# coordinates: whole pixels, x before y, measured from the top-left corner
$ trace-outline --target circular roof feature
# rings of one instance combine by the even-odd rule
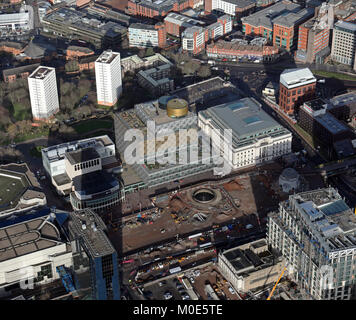
[[[174,98],[174,99],[169,100],[167,104],[167,115],[172,118],[178,118],[186,116],[188,113],[188,103],[186,100],[178,98]]]

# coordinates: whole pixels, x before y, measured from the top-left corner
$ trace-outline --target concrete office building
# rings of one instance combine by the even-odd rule
[[[329,112],[334,115],[337,119],[348,122],[352,121],[356,116],[356,92],[355,91],[351,92],[350,92],[336,96],[334,96],[331,100],[330,98]]]
[[[195,113],[188,109],[188,101],[172,96],[164,96],[159,99],[136,105],[134,109],[115,114],[115,124],[116,146],[121,155],[124,155],[126,149],[131,143],[131,141],[124,141],[124,135],[127,130],[134,128],[141,131],[144,139],[139,141],[143,152],[137,162],[130,166],[138,177],[143,181],[145,186],[151,187],[207,171],[211,170],[214,165],[209,156],[205,158],[206,155],[199,156],[199,147],[198,136],[197,117]],[[187,154],[191,152],[197,152],[198,156],[196,160],[187,161],[186,163],[179,162],[178,158],[176,164],[160,162],[167,156],[174,155],[174,160],[180,152]],[[147,135],[147,122],[152,120],[155,124],[155,133],[156,139]],[[170,149],[168,150],[168,154],[161,148],[162,142],[159,138],[167,137]],[[187,132],[179,132],[180,129],[187,129]],[[185,141],[188,135],[192,138]],[[127,183],[124,187],[128,187]]]
[[[36,286],[48,283],[59,278],[55,267],[63,265],[70,268],[72,265],[72,255],[71,246],[69,241],[57,222],[57,218],[60,213],[53,214],[49,208],[42,208],[40,209],[34,209],[20,213],[15,213],[9,217],[1,220],[0,225],[0,296],[5,296],[11,294],[11,289],[20,288],[20,282],[28,285],[32,282]]]
[[[0,13],[0,34],[6,35],[13,32],[20,33],[26,32],[33,29],[33,11],[32,7],[28,6],[22,6],[19,12],[13,13]]]
[[[209,108],[204,111],[200,111],[198,117],[198,125],[207,135],[212,137],[215,144],[220,146],[220,141],[224,141],[223,134],[223,130],[232,129],[232,145],[221,146],[221,151],[233,170],[256,165],[282,156],[291,152],[292,133],[279,124],[264,111],[262,109],[260,104],[254,98],[242,98],[244,99]],[[225,146],[229,151],[229,155],[225,154],[224,150]],[[213,131],[215,133],[215,137],[211,135]],[[231,158],[227,157],[231,154]],[[219,140],[215,141],[215,138]]]
[[[86,208],[90,208],[96,211],[101,211],[106,210],[118,204],[124,197],[122,190],[121,182],[112,174],[120,165],[117,160],[115,154],[115,147],[109,136],[100,136],[93,138],[85,139],[62,144],[42,149],[42,157],[43,165],[54,186],[60,195],[69,195],[71,204],[74,210],[81,210]]]
[[[308,101],[314,99],[315,95],[316,85],[316,79],[312,73],[309,68],[297,68],[295,69],[287,69],[282,72],[280,76],[279,101],[279,105],[286,114],[293,115],[295,111],[298,112],[298,108],[303,102]]]
[[[352,146],[351,140],[353,135],[351,129],[345,124],[339,120],[330,112],[333,108],[321,99],[316,99],[304,103],[299,110],[299,119],[298,124],[308,133],[314,138],[318,139],[320,145],[327,149],[331,158],[334,151],[336,158],[341,158],[353,155],[355,152]]]
[[[112,106],[116,104],[122,92],[121,64],[120,59],[120,53],[115,52],[107,50],[103,52],[98,58],[95,62],[96,90],[97,88],[97,101],[99,105]]]
[[[77,39],[91,43],[97,48],[108,48],[120,44],[122,39],[127,33],[127,28],[113,21],[103,22],[98,19],[93,18],[93,16],[82,11],[77,10],[74,8],[62,7],[47,14],[42,20],[43,30],[52,34],[59,38]]]
[[[107,229],[101,218],[91,210],[87,209],[82,211],[70,212],[67,227],[71,241],[73,254],[73,260],[78,261],[86,260],[90,275],[90,284],[91,298],[94,300],[120,300],[120,289],[118,269],[118,260],[117,253],[106,235]]]
[[[218,266],[224,276],[238,292],[245,292],[262,289],[272,285],[276,282],[284,267],[284,260],[280,253],[276,250],[271,250],[268,246],[266,240],[262,239],[245,244],[219,253],[218,260]]]
[[[163,48],[166,44],[166,31],[165,27],[163,23],[158,23],[154,25],[150,25],[141,23],[132,23],[128,29],[129,46],[132,47],[146,48],[147,47],[158,47]]]
[[[355,61],[356,39],[356,24],[342,21],[339,21],[334,24],[332,44],[331,55],[331,59],[337,62],[347,65],[353,66]]]
[[[30,95],[32,115],[34,120],[46,120],[59,111],[59,104],[57,86],[56,75],[55,68],[52,68],[43,66],[39,66],[28,78],[29,89]]]
[[[290,195],[288,200],[280,203],[279,210],[268,215],[268,224],[267,241],[270,246],[282,253],[284,258],[288,263],[287,274],[311,295],[314,300],[350,300],[355,292],[355,273],[354,262],[356,258],[356,217],[353,211],[348,206],[337,191],[333,188],[324,188]]]

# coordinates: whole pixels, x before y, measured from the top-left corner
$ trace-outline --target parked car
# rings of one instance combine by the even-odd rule
[[[234,289],[230,286],[229,286],[228,290],[229,290],[231,294],[235,294],[236,293]]]

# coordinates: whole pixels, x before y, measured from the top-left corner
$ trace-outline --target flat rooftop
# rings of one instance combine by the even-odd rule
[[[319,123],[327,130],[333,134],[338,134],[342,132],[346,132],[350,130],[349,129],[348,126],[347,126],[341,122],[332,115],[330,113],[326,112],[326,113],[316,116],[314,119]]]
[[[129,26],[129,29],[134,29],[151,30],[155,30],[155,26],[153,25],[146,24],[140,23],[134,23]]]
[[[233,137],[233,144],[237,145],[244,140],[257,139],[255,138],[274,134],[277,132],[285,131],[286,134],[288,131],[271,117],[266,112],[262,110],[261,106],[254,98],[245,98],[232,102],[212,107],[204,111],[199,112],[199,116],[212,120],[212,126],[222,129],[231,129]]]
[[[63,243],[60,236],[60,233],[56,226],[47,220],[50,213],[50,209],[46,208],[39,210],[33,210],[21,215],[16,216],[12,216],[6,219],[0,220],[0,262],[29,254],[58,245]]]
[[[86,196],[93,195],[106,192],[119,187],[119,183],[115,177],[111,174],[107,172],[103,171],[94,171],[96,172],[91,172],[83,175],[74,177],[73,180],[74,191],[82,196]]]
[[[110,255],[116,252],[114,248],[109,240],[106,235],[106,227],[104,223],[100,217],[91,210],[87,209],[86,210],[80,211],[71,212],[70,217],[69,226],[72,231],[76,237],[82,239],[86,248],[88,251],[87,253],[93,258],[103,257],[107,255]]]
[[[96,150],[92,147],[88,147],[88,148],[79,149],[74,151],[68,152],[67,151],[66,156],[69,162],[73,165],[75,164],[100,158],[100,156]]]
[[[195,25],[204,25],[205,23],[203,22],[184,15],[173,12],[170,12],[164,19],[164,21],[167,21],[178,25],[184,27],[189,27]]]
[[[348,93],[336,96],[330,99],[332,106],[337,107],[347,105],[356,104],[356,92],[350,92]]]
[[[40,79],[44,79],[53,71],[55,71],[55,68],[47,67],[43,66],[39,66],[29,77],[30,78]]]
[[[96,137],[73,141],[52,146],[45,148],[41,150],[42,156],[48,158],[49,162],[56,161],[63,159],[66,153],[77,150],[83,148],[93,147],[98,148],[114,145],[113,141],[106,135]]]
[[[353,23],[340,20],[334,24],[334,29],[335,29],[348,32],[355,33],[356,33],[356,24]]]
[[[254,242],[244,245],[227,250],[223,252],[223,256],[231,263],[237,273],[247,273],[259,270],[265,268],[274,264],[278,260],[278,256],[271,253],[268,249],[267,245],[266,240],[258,240]],[[261,250],[261,252],[256,253],[255,250],[264,247],[262,246],[266,246],[265,250]]]
[[[303,85],[314,83],[316,82],[316,79],[313,74],[310,70],[309,68],[295,68],[293,69],[287,69],[282,72],[280,76],[280,83],[282,84],[288,89],[296,88]]]
[[[305,105],[314,111],[318,111],[324,109],[325,109],[326,102],[323,100],[319,98],[310,101],[304,102]]]
[[[22,199],[26,200],[35,199],[44,199],[46,198],[44,193],[40,191],[40,185],[26,164],[11,164],[0,166],[0,214],[13,209],[24,209],[33,206],[19,201]]]
[[[261,26],[272,31],[273,27],[274,19],[280,16],[286,15],[290,13],[297,13],[302,9],[300,5],[293,3],[289,1],[281,1],[273,5],[261,10],[246,17],[241,18],[242,24],[246,23],[255,27],[259,27]]]
[[[345,202],[335,188],[325,188],[323,189],[309,191],[290,196],[289,201],[295,204],[298,211],[307,218],[308,223],[313,229],[314,235],[330,250],[338,250],[356,246],[356,240],[355,236],[356,232],[356,216],[353,211]]]
[[[306,8],[296,13],[292,12],[288,14],[284,15],[282,15],[273,20],[273,23],[282,26],[287,27],[291,27],[297,24],[302,21],[307,19],[313,16],[315,11],[314,8]]]
[[[111,51],[104,51],[98,58],[96,61],[97,62],[108,64],[110,64],[118,55],[120,58],[120,53],[115,52]]]

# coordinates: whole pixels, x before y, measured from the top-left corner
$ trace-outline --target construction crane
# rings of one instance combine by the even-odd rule
[[[270,300],[278,284],[283,276],[283,275],[285,272],[288,266],[288,262],[283,269],[279,277],[270,293],[267,299],[268,300]]]

